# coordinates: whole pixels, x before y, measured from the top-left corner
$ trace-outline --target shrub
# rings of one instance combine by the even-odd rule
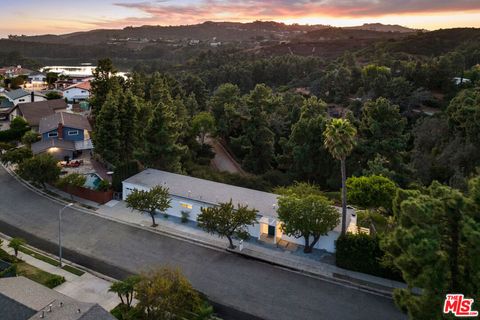
[[[347,234],[339,237],[336,242],[336,265],[339,267],[350,270],[387,278],[399,281],[403,281],[399,270],[388,267],[384,267],[381,262],[386,253],[380,248],[378,236],[372,236],[365,234]]]
[[[52,275],[45,283],[46,286],[51,289],[54,288],[63,283],[66,281],[64,277],[62,276],[56,275]]]
[[[108,191],[110,188],[110,183],[106,180],[101,180],[98,186],[97,190],[100,191]]]
[[[81,174],[76,173],[72,173],[65,176],[59,179],[56,185],[61,188],[63,188],[68,186],[83,187],[86,181],[86,176]]]
[[[189,219],[190,213],[187,211],[181,211],[181,222],[183,223],[187,223]]]

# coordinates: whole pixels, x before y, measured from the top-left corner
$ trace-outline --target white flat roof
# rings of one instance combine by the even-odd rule
[[[239,204],[246,205],[251,208],[258,210],[260,215],[276,218],[277,201],[278,195],[274,194],[230,185],[183,175],[152,169],[147,169],[127,179],[123,182],[142,187],[149,188],[159,185],[168,187],[171,195],[182,197],[214,205],[232,200],[235,205]]]

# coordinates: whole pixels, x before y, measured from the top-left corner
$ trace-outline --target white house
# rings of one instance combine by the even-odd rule
[[[70,86],[66,88],[63,92],[63,96],[70,102],[76,102],[88,100],[90,96],[91,92],[91,86],[90,81],[85,81]]]
[[[36,92],[32,92],[26,91],[22,89],[18,89],[16,90],[8,91],[4,91],[0,93],[0,95],[4,96],[16,106],[16,105],[24,103],[37,102],[42,101],[46,101],[47,99],[45,96],[40,94]]]
[[[282,222],[278,220],[277,210],[278,206],[278,195],[274,194],[230,185],[153,169],[147,169],[123,181],[123,200],[134,190],[148,190],[157,185],[168,187],[171,197],[171,207],[166,213],[171,216],[181,217],[182,210],[189,213],[189,220],[196,221],[202,207],[208,207],[232,200],[235,206],[241,204],[258,210],[257,219],[258,223],[248,229],[250,236],[259,240],[276,244],[281,240],[303,245],[304,239],[290,237],[282,233],[280,226]],[[315,248],[335,252],[335,242],[341,232],[341,223],[325,236],[321,237]],[[347,220],[347,225],[356,224],[354,209],[348,209]],[[340,216],[342,210],[338,208]]]

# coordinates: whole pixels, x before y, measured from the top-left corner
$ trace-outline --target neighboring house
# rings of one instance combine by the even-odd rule
[[[23,75],[23,76],[27,76],[33,72],[32,70],[24,68],[20,65],[16,66],[9,66],[0,68],[0,75],[6,78],[12,78]]]
[[[56,320],[112,320],[116,319],[106,310],[96,303],[87,303],[78,301],[56,291],[48,288],[24,277],[0,278],[0,318],[3,320],[31,320],[35,319]]]
[[[46,81],[47,77],[44,73],[35,71],[28,75],[29,82],[32,84],[44,84]]]
[[[296,239],[283,234],[280,227],[282,223],[278,218],[277,210],[278,206],[278,195],[270,193],[224,184],[202,179],[181,175],[153,169],[147,169],[123,181],[123,199],[125,200],[132,190],[148,190],[157,185],[168,187],[171,197],[171,207],[166,213],[172,216],[181,217],[181,211],[189,212],[189,220],[196,221],[202,207],[209,207],[232,200],[235,206],[238,204],[247,205],[258,210],[257,224],[247,227],[250,236],[259,240],[276,244],[282,241],[286,241],[301,245],[305,244],[303,238]],[[315,248],[335,252],[335,241],[341,233],[341,222],[340,224],[325,236],[321,237]],[[347,218],[347,226],[356,223],[354,209],[348,209]],[[340,216],[342,208],[337,208]]]
[[[24,89],[18,89],[9,91],[4,91],[0,94],[16,105],[24,103],[43,101],[47,100],[45,96],[38,93],[22,90]]]
[[[1,99],[0,97],[0,118],[8,118],[8,115],[10,111],[14,106],[13,102],[7,99],[2,97]]]
[[[63,92],[63,96],[70,102],[77,103],[75,102],[83,101],[87,100],[90,97],[91,89],[90,81],[85,81],[77,84],[72,85],[66,88]]]
[[[35,143],[31,146],[33,154],[48,153],[60,160],[68,159],[72,159],[79,153],[85,150],[89,150],[93,149],[90,133],[92,129],[87,118],[79,114],[63,112],[59,112],[40,119],[39,126],[39,132],[41,135],[41,141]]]
[[[66,111],[68,106],[64,99],[56,99],[52,100],[48,100],[37,102],[21,104],[17,105],[11,109],[10,108],[9,115],[10,121],[19,116],[24,118],[32,128],[34,130],[38,130],[40,119],[56,113],[57,112]]]

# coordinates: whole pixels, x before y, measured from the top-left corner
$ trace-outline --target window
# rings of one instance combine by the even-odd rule
[[[79,133],[79,131],[77,130],[69,130],[67,134],[70,136],[74,135],[78,135]]]
[[[181,207],[187,209],[191,210],[193,206],[192,205],[192,204],[181,202],[180,203]]]
[[[26,100],[24,99],[19,99],[19,102],[24,102]]]
[[[58,133],[56,132],[49,132],[48,135],[48,137],[58,137]]]

